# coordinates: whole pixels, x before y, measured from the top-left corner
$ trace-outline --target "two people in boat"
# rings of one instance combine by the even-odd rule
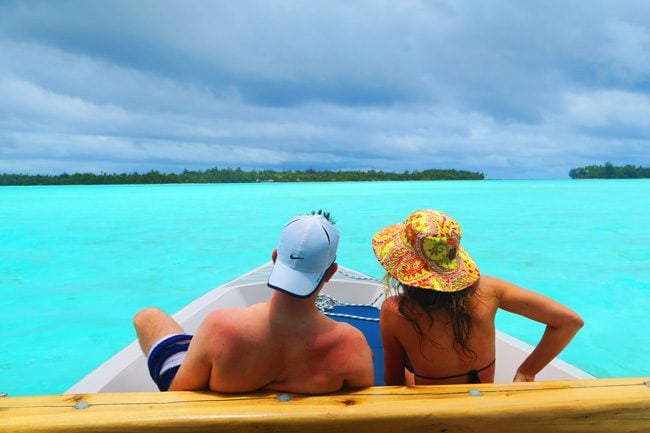
[[[184,333],[183,329],[167,314],[157,308],[146,308],[135,315],[134,324],[142,350],[147,355],[150,373],[160,390],[210,390],[220,392],[248,392],[261,389],[308,394],[332,392],[345,387],[364,387],[373,385],[374,377],[371,351],[361,331],[348,324],[334,321],[317,310],[314,302],[323,286],[337,270],[336,256],[339,234],[326,213],[296,216],[283,229],[277,249],[272,252],[274,265],[267,284],[274,290],[270,300],[244,308],[222,309],[208,313],[193,336]]]
[[[270,301],[245,308],[216,310],[207,315],[194,336],[187,335],[169,315],[155,308],[142,309],[133,319],[143,353],[147,354],[150,373],[161,390],[210,390],[224,392],[244,392],[263,389],[285,392],[320,393],[335,391],[344,387],[365,387],[373,384],[372,353],[362,333],[350,325],[334,321],[318,311],[313,303],[323,286],[337,270],[336,255],[339,233],[329,220],[329,215],[312,214],[295,217],[284,228],[277,248],[272,255],[274,266],[267,284],[274,290]],[[495,316],[499,307],[547,325],[541,341],[517,370],[513,381],[529,381],[566,346],[583,324],[579,315],[556,301],[503,280],[480,274],[477,265],[460,245],[462,230],[452,218],[439,211],[421,210],[412,213],[404,222],[386,227],[373,236],[372,247],[377,258],[387,272],[384,282],[393,293],[383,304],[380,315],[380,328],[384,350],[385,380],[388,385],[493,382],[495,369]]]

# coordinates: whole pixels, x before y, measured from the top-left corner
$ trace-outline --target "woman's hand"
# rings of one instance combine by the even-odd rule
[[[531,375],[525,374],[517,370],[517,371],[513,380],[513,382],[534,382],[535,380],[535,375]]]

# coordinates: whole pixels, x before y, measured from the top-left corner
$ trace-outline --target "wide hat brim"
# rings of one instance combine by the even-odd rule
[[[456,292],[467,288],[479,279],[480,273],[476,263],[462,247],[458,246],[453,269],[434,269],[431,263],[421,257],[411,246],[406,245],[401,241],[405,223],[398,223],[393,225],[386,227],[374,235],[372,239],[372,245],[375,256],[384,268],[393,278],[402,283],[410,286],[444,292]]]

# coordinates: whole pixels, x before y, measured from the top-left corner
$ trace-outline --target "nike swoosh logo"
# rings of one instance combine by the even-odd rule
[[[290,254],[290,258],[296,260],[302,260],[305,258],[301,257],[297,257],[292,254]]]

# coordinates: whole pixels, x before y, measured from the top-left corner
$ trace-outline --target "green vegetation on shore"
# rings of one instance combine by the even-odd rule
[[[650,178],[650,167],[636,167],[631,165],[619,166],[614,166],[612,163],[608,162],[603,165],[593,165],[580,168],[574,168],[569,171],[569,176],[573,179],[592,179],[596,178],[613,179],[638,178]]]
[[[156,184],[179,183],[243,183],[266,182],[327,182],[350,181],[394,181],[417,180],[481,180],[485,177],[483,173],[455,170],[430,169],[426,170],[399,173],[370,170],[366,171],[318,171],[310,169],[302,171],[247,170],[226,168],[225,169],[213,168],[203,171],[193,171],[185,170],[181,173],[161,173],[157,171],[150,171],[146,173],[99,174],[83,173],[51,175],[0,174],[0,186],[37,185],[89,185],[112,184]]]

